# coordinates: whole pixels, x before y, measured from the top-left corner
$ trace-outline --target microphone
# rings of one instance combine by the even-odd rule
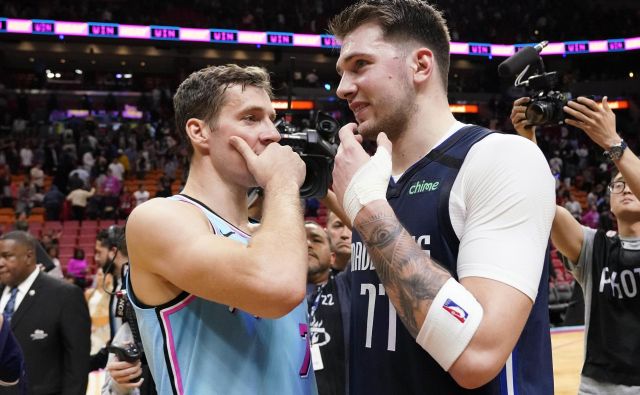
[[[547,47],[548,41],[544,41],[534,46],[529,46],[525,47],[501,63],[498,67],[498,73],[501,77],[505,77],[517,74],[523,70],[528,65],[534,62],[539,58],[539,54],[546,45]]]

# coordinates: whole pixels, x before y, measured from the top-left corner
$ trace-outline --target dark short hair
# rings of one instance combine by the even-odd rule
[[[272,98],[272,91],[269,74],[266,70],[260,67],[252,66],[243,67],[235,64],[227,64],[229,65],[213,66],[202,69],[193,73],[180,84],[173,98],[173,103],[177,128],[185,142],[191,156],[193,152],[193,148],[186,133],[186,123],[191,118],[196,118],[214,125],[221,109],[224,105],[225,93],[227,88],[234,85],[239,85],[244,89],[247,85],[263,89]]]
[[[377,23],[381,27],[385,39],[403,42],[414,40],[428,47],[434,54],[441,76],[442,84],[446,93],[448,85],[448,77],[450,62],[450,37],[446,21],[441,12],[425,1],[419,0],[361,0],[342,11],[330,21],[329,28],[330,32],[338,38],[342,39],[362,25],[369,22]]]
[[[30,249],[34,252],[34,260],[35,256],[38,242],[30,233],[24,231],[18,230],[13,230],[15,231],[8,232],[0,236],[1,241],[9,240],[13,240],[18,244],[22,245]]]
[[[113,248],[115,247],[123,255],[128,257],[128,251],[126,243],[125,232],[124,227],[113,225],[108,228],[100,230],[97,235],[96,240],[109,249]]]
[[[318,227],[323,233],[329,245],[331,251],[334,252],[334,247],[331,238],[324,227],[319,224],[318,222],[311,220],[305,220],[303,225],[313,225]]]

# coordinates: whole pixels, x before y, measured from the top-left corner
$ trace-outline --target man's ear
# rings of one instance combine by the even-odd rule
[[[423,47],[414,51],[412,57],[412,65],[414,72],[413,78],[415,83],[421,84],[429,80],[435,72],[436,65],[433,52],[427,48]]]
[[[198,146],[202,149],[208,148],[208,139],[210,131],[206,123],[202,120],[195,118],[191,118],[186,121],[185,129],[188,137],[196,150]]]

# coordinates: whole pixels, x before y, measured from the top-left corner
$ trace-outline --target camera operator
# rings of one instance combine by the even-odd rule
[[[113,339],[117,330],[122,324],[122,318],[115,315],[118,298],[115,296],[123,287],[123,273],[124,267],[128,260],[125,252],[119,247],[124,234],[123,228],[114,225],[99,231],[96,239],[94,259],[99,268],[103,271],[106,277],[111,275],[113,279],[113,283],[107,290],[107,283],[104,279],[101,284],[96,284],[96,288],[100,287],[110,295],[109,302],[109,325],[110,331],[109,340]],[[92,355],[91,364],[91,370],[104,368],[107,362],[107,351],[105,346],[97,353]]]
[[[563,110],[574,119],[567,118],[565,122],[582,130],[598,145],[605,150],[605,154],[615,165],[619,172],[614,173],[609,188],[611,195],[611,210],[617,218],[618,234],[613,234],[603,230],[596,230],[583,226],[563,207],[557,206],[551,233],[551,239],[560,252],[569,259],[570,269],[584,291],[585,307],[585,357],[581,378],[579,393],[598,394],[637,394],[640,390],[640,344],[635,340],[640,329],[640,296],[637,291],[640,267],[640,160],[617,134],[615,116],[604,96],[601,107],[594,101],[581,96],[576,101],[569,101]],[[520,98],[514,102],[511,119],[518,133],[536,143],[535,128],[530,125],[525,116],[525,105],[530,98]]]
[[[123,281],[128,269],[128,254],[123,227],[113,226],[99,232],[96,243],[96,261],[105,273],[111,273],[114,277],[114,285],[112,290],[107,290],[111,295],[109,317],[112,330],[111,346],[115,346],[123,349],[132,344],[139,348],[140,344],[139,336],[134,336],[133,332],[137,332],[137,323],[125,292],[123,293]],[[105,382],[102,388],[102,395],[141,394],[155,394],[155,388],[145,361],[141,361],[139,357],[131,361],[124,360],[110,352],[106,366],[106,373]]]

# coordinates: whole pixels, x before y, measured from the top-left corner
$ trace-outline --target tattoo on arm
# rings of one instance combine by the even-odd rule
[[[357,229],[366,244],[369,254],[375,265],[377,273],[384,287],[400,318],[413,337],[417,336],[431,304],[436,295],[444,283],[451,277],[450,273],[430,258],[426,252],[421,249],[401,225],[390,208],[386,208],[382,211],[358,220]]]

